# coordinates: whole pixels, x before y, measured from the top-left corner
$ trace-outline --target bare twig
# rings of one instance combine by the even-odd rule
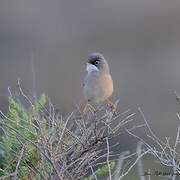
[[[128,169],[129,170],[125,170],[127,171],[121,175],[120,176],[117,180],[120,180],[129,173],[132,168],[136,165],[139,160],[140,159],[145,155],[148,153],[149,153],[150,150],[148,150],[142,153],[141,154],[141,155],[137,157],[135,161]]]
[[[20,79],[18,79],[18,84],[21,95],[23,96],[32,107],[34,106],[31,100],[29,100],[31,99],[27,97],[23,91],[21,87]]]
[[[94,180],[98,180],[96,175],[92,166],[88,163],[92,172],[92,176],[96,179]]]
[[[142,161],[140,158],[137,164],[138,168],[139,179],[141,180],[145,180],[145,176],[143,176],[143,171],[144,173]],[[140,140],[140,142],[138,142],[137,147],[137,155],[140,156],[142,152],[142,148],[143,144]]]
[[[14,176],[14,180],[16,180],[17,179],[18,169],[23,156],[24,151],[25,147],[25,145],[24,143],[19,154],[18,163],[17,161],[16,168],[14,173],[15,175]]]
[[[125,151],[121,153],[117,161],[116,168],[113,176],[113,180],[117,180],[121,172],[124,160],[128,158],[128,156],[127,155],[131,152],[127,151]]]
[[[107,159],[106,160],[108,168],[109,174],[109,180],[111,180],[111,169],[109,161],[109,144],[108,137],[106,137],[107,151]]]

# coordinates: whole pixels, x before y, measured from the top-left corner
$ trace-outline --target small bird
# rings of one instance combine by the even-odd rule
[[[109,66],[106,60],[102,54],[100,53],[91,53],[86,64],[86,67],[87,73],[84,80],[83,87],[85,99],[89,102],[88,103],[91,108],[91,110],[93,106],[90,104],[89,103],[99,103],[104,102],[109,106],[110,106],[113,112],[117,109],[116,108],[115,106],[108,98],[112,95],[113,91],[113,82],[112,78],[110,74]],[[87,107],[86,105],[85,109]]]

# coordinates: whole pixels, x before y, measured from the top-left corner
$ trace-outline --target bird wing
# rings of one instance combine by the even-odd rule
[[[84,87],[87,81],[88,76],[87,78],[88,74],[86,74],[85,78],[83,80],[83,87]]]

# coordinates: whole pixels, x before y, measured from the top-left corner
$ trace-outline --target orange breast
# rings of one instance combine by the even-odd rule
[[[99,96],[101,100],[102,101],[103,101],[112,95],[113,91],[113,83],[112,79],[110,75],[103,75],[99,77],[99,84],[100,92]]]
[[[94,73],[96,74],[92,74],[86,78],[86,80],[84,88],[84,92],[86,99],[91,101],[98,102],[103,101],[110,97],[112,95],[113,91],[113,82],[111,76],[112,75],[106,74],[98,74]]]

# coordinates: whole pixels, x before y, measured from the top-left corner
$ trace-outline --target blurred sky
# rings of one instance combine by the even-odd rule
[[[108,61],[114,81],[115,91],[112,100],[120,99],[120,110],[123,111],[130,107],[135,108],[141,106],[150,124],[153,128],[155,132],[163,134],[167,136],[174,134],[174,129],[179,122],[176,116],[176,114],[180,109],[171,90],[177,90],[180,94],[180,0],[91,0],[89,1],[81,0],[2,0],[0,2],[0,83],[1,109],[4,105],[4,97],[8,95],[7,86],[15,86],[19,77],[26,92],[31,95],[36,92],[38,95],[44,92],[48,94],[57,108],[64,112],[72,111],[76,103],[84,103],[82,88],[82,80],[85,73],[84,63],[91,52],[102,52]],[[167,129],[172,131],[167,132]]]

